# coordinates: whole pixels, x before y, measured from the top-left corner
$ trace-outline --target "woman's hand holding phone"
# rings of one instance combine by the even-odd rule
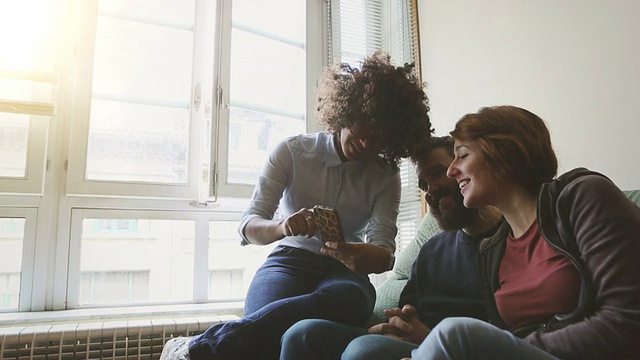
[[[300,235],[305,236],[308,238],[313,236],[317,230],[314,215],[311,209],[302,208],[285,219],[280,225],[282,234],[285,236],[296,236]]]

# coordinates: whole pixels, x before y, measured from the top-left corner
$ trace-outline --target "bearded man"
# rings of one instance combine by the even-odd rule
[[[281,359],[338,359],[349,360],[372,359],[399,359],[411,356],[411,351],[419,346],[432,328],[445,318],[463,316],[486,320],[487,316],[482,297],[479,270],[479,258],[478,245],[481,240],[492,235],[497,229],[502,218],[501,213],[493,207],[475,208],[465,208],[456,180],[446,177],[447,169],[454,158],[452,137],[432,137],[429,145],[413,155],[420,187],[425,193],[425,199],[433,215],[443,232],[431,238],[423,245],[413,266],[411,275],[400,296],[398,308],[384,310],[389,322],[374,325],[370,329],[349,326],[325,320],[311,319],[299,321],[282,336]]]

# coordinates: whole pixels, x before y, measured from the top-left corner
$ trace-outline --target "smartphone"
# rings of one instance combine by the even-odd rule
[[[321,236],[322,241],[325,242],[329,241],[344,242],[344,237],[340,220],[338,213],[335,209],[317,204],[313,209],[315,221]]]

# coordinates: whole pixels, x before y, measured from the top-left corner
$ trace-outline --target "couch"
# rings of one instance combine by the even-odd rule
[[[414,240],[397,254],[396,263],[390,273],[389,277],[376,288],[377,296],[372,319],[370,321],[370,325],[382,322],[386,320],[383,310],[389,308],[397,307],[400,294],[410,276],[412,265],[418,255],[420,247],[433,236],[442,231],[429,211],[423,218],[419,226]],[[628,190],[623,192],[630,200],[640,207],[640,190]]]

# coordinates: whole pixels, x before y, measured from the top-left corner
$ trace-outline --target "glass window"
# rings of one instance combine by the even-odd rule
[[[247,197],[257,181],[260,170],[273,146],[286,137],[306,132],[307,126],[306,14],[306,5],[304,1],[294,0],[283,0],[264,2],[243,0],[230,2],[232,7],[230,29],[221,30],[229,37],[230,48],[228,52],[229,74],[223,77],[221,86],[228,95],[223,101],[228,105],[229,111],[222,111],[220,121],[228,121],[229,128],[234,130],[226,142],[227,151],[219,154],[220,169],[222,181],[217,185],[224,194],[226,184],[246,184],[245,193]]]
[[[19,300],[22,265],[22,258],[25,223],[25,218],[0,218],[0,309],[17,309]]]
[[[80,285],[81,293],[80,304],[120,304],[125,303],[132,304],[149,302],[150,298],[149,283],[149,271],[90,271],[81,273],[81,281]]]
[[[58,38],[57,14],[54,4],[56,0],[26,0],[22,1],[0,1],[0,70],[0,193],[39,194],[42,190],[49,116],[53,115],[57,93],[56,83],[57,79],[57,42]]]
[[[0,2],[0,136],[0,248],[0,311],[37,311],[87,307],[242,300],[257,269],[274,246],[239,246],[238,220],[269,152],[284,137],[318,129],[312,115],[315,78],[326,59],[324,19],[331,1],[302,0],[155,0],[24,0]],[[367,11],[367,19],[384,16],[374,10],[379,2],[359,1],[358,11]],[[350,37],[349,27],[339,36]],[[363,29],[361,19],[355,28]]]
[[[152,303],[189,301],[193,299],[194,241],[194,221],[173,220],[125,219],[98,219],[84,218],[83,225],[80,264],[80,306],[95,306]]]
[[[131,7],[128,2],[114,1],[102,1],[97,23],[92,82],[92,92],[86,173],[86,179],[131,182],[186,184],[188,179],[187,157],[190,139],[190,107],[193,60],[195,1],[166,2],[158,7],[155,2],[148,2],[144,8],[140,2]]]
[[[262,246],[250,245],[240,247],[240,237],[237,230],[240,221],[210,221],[209,226],[209,255],[208,259],[209,269],[209,300],[239,300],[245,297],[249,286],[258,268],[277,244]]]
[[[25,115],[5,113],[0,113],[0,177],[11,178],[25,178],[27,173],[28,131],[29,133],[29,116]]]

